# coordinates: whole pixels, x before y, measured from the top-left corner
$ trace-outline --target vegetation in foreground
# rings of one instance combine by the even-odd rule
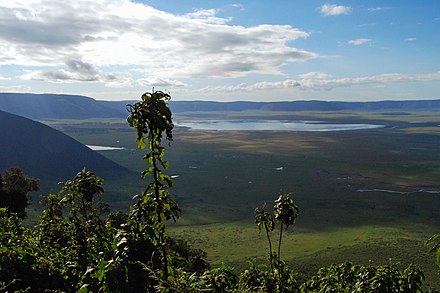
[[[142,101],[130,107],[129,124],[137,130],[139,148],[149,150],[143,158],[148,165],[142,174],[143,179],[149,179],[145,190],[136,197],[136,202],[128,214],[120,213],[111,214],[104,220],[103,215],[108,209],[99,199],[103,192],[103,180],[91,172],[84,169],[71,180],[64,183],[61,191],[57,194],[51,194],[44,198],[44,210],[35,229],[24,228],[18,215],[5,209],[0,209],[0,290],[5,291],[32,291],[127,292],[289,292],[297,291],[308,292],[420,292],[424,273],[411,265],[406,270],[399,270],[392,264],[384,266],[359,266],[347,263],[320,269],[316,275],[309,279],[305,279],[286,265],[281,258],[282,232],[294,223],[298,215],[298,208],[290,196],[283,194],[276,200],[273,212],[266,212],[264,208],[256,208],[256,224],[266,235],[269,246],[267,265],[260,265],[251,260],[244,271],[238,275],[228,266],[209,269],[204,252],[190,248],[185,242],[170,238],[165,225],[168,220],[177,220],[181,212],[169,191],[172,184],[171,177],[163,172],[169,167],[164,159],[163,134],[169,143],[172,139],[173,124],[167,102],[170,96],[162,91],[142,95]],[[273,251],[271,235],[276,223],[280,224],[277,251]]]

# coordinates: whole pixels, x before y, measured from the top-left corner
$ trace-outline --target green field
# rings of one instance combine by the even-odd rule
[[[195,246],[208,252],[209,258],[214,265],[223,262],[242,268],[248,258],[264,259],[267,249],[266,239],[254,225],[253,209],[266,203],[269,208],[280,191],[291,192],[300,209],[298,221],[289,231],[283,244],[282,257],[300,271],[311,272],[324,265],[349,260],[358,263],[386,264],[391,258],[404,266],[414,262],[425,271],[428,283],[440,288],[434,256],[429,254],[425,241],[433,234],[440,231],[440,194],[414,191],[440,191],[440,119],[438,113],[416,113],[276,112],[238,112],[232,113],[190,113],[174,117],[178,119],[280,119],[328,121],[334,123],[363,123],[384,124],[385,128],[369,130],[332,132],[232,131],[197,131],[180,128],[175,129],[173,142],[166,155],[171,165],[169,174],[175,176],[173,193],[183,211],[178,223],[170,225],[171,234],[187,239]],[[124,120],[43,121],[86,144],[122,147],[126,149],[100,152],[105,156],[135,171],[143,170],[142,153],[136,150],[135,135]],[[130,205],[132,196],[142,190],[143,183],[137,178],[121,178],[116,181],[106,183],[108,193],[104,197],[114,209],[126,209]],[[367,192],[358,190],[380,190]]]

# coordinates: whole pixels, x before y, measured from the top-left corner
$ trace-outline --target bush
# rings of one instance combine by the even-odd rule
[[[419,269],[411,265],[403,271],[399,271],[394,264],[379,266],[374,266],[370,265],[366,266],[353,265],[351,262],[331,266],[327,268],[321,268],[318,273],[300,287],[301,292],[421,292],[421,285],[424,278],[423,272]]]

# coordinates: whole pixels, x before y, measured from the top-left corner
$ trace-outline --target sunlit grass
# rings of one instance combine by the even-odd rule
[[[282,257],[291,266],[296,268],[300,271],[306,270],[313,271],[324,265],[349,261],[360,264],[388,264],[390,260],[400,263],[403,268],[412,263],[417,263],[426,273],[429,283],[437,285],[436,268],[433,256],[428,253],[428,248],[425,243],[426,239],[437,230],[433,227],[413,224],[409,224],[402,227],[394,226],[367,225],[352,227],[343,227],[321,231],[300,229],[302,224],[298,223],[295,227],[290,227],[282,241]],[[268,245],[264,231],[260,234],[255,225],[238,222],[231,223],[170,227],[171,236],[187,239],[196,247],[207,251],[210,262],[215,266],[224,263],[231,265],[242,270],[247,260],[256,258],[259,262],[264,262],[268,252]],[[274,242],[273,247],[277,246],[278,229],[271,233]]]

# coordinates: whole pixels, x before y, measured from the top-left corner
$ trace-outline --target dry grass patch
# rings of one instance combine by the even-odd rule
[[[301,133],[302,132],[288,132],[264,131],[264,135],[260,136],[261,131],[188,131],[178,134],[177,139],[181,141],[190,142],[196,144],[212,144],[221,145],[226,150],[236,151],[248,153],[257,153],[266,154],[288,152],[296,151],[313,150],[321,147],[325,144],[334,143],[336,142],[334,138]]]

